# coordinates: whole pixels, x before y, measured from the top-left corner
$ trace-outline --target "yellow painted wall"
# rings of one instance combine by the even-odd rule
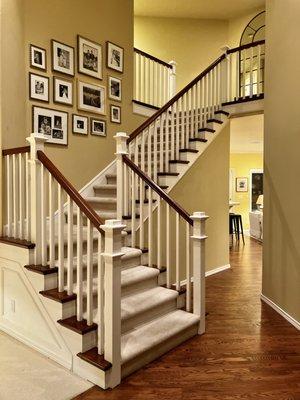
[[[240,177],[248,177],[248,192],[236,192],[236,181],[233,182],[233,196],[232,200],[241,203],[232,209],[233,212],[238,213],[242,215],[244,229],[249,229],[249,222],[250,200],[251,187],[250,186],[250,169],[263,169],[263,154],[239,153],[237,154],[230,154],[230,168],[234,169],[235,178]]]
[[[172,18],[135,17],[134,22],[134,46],[168,62],[174,60],[178,63],[177,74],[177,89],[181,89],[220,55],[220,47],[226,44],[228,25],[227,21]]]
[[[2,85],[2,110],[1,131],[3,148],[22,146],[26,144],[25,138],[29,135],[32,129],[32,104],[61,110],[69,113],[69,124],[68,147],[56,145],[46,145],[46,153],[66,176],[77,188],[81,187],[104,168],[114,158],[115,146],[114,134],[118,131],[124,131],[130,133],[145,119],[132,113],[133,76],[133,0],[127,0],[62,0],[2,0],[1,27],[2,34],[1,47]],[[74,84],[74,107],[53,104],[52,85],[53,75],[70,78],[51,71],[51,39],[55,39],[77,48],[77,33],[102,44],[104,57],[103,64],[103,77],[102,81],[77,73],[77,65],[75,78],[71,78]],[[77,78],[85,82],[100,84],[106,86],[108,75],[121,77],[123,97],[121,105],[122,111],[122,125],[110,124],[109,104],[119,104],[107,100],[107,115],[103,116],[77,111]],[[45,103],[29,101],[28,87],[29,59],[29,46],[30,42],[47,50],[47,72],[35,70],[38,74],[50,76],[50,104]],[[72,113],[83,115],[99,117],[107,121],[107,138],[92,136],[72,135]],[[105,58],[106,54],[105,46],[107,39],[125,48],[125,69],[123,75],[106,68]],[[75,51],[75,64],[77,64],[77,50]]]
[[[299,133],[300,121],[298,94],[300,90],[300,80],[298,79],[300,72],[300,53],[294,50],[300,47],[299,25],[300,17],[300,2],[293,0],[267,0],[266,41],[266,86],[265,111],[264,192],[264,219],[263,278],[262,293],[300,323],[300,227],[299,218],[300,188],[299,182],[300,160],[299,154],[300,144],[300,137]]]

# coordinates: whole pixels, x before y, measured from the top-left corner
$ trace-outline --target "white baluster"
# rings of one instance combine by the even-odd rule
[[[97,283],[97,287],[98,293],[97,297],[98,315],[98,353],[102,355],[104,352],[104,261],[103,257],[104,247],[104,243],[102,235],[99,231],[98,234],[98,262]]]
[[[149,190],[148,199],[148,263],[150,267],[153,265],[153,230],[152,211],[152,205],[153,199],[152,190],[150,186],[149,185],[148,192]]]
[[[42,261],[42,265],[45,266],[47,265],[47,239],[46,232],[47,216],[46,203],[47,195],[45,181],[45,169],[43,165],[41,165],[40,177],[41,197],[41,217],[40,215],[41,221],[41,247]]]
[[[169,97],[170,99],[174,97],[176,93],[176,71],[177,63],[173,60],[169,62],[172,68],[170,70],[169,77],[170,85],[169,83],[170,90]]]
[[[180,289],[180,217],[178,213],[176,211],[176,219],[175,238],[175,249],[176,259],[175,263],[176,273],[176,290],[179,291]]]
[[[190,226],[189,222],[186,222],[186,282],[187,280],[186,289],[186,311],[191,312],[192,307],[191,306],[191,280],[192,278],[191,267],[190,252],[191,254],[190,241]]]
[[[73,212],[73,202],[72,200],[68,195],[67,200],[67,218],[68,224],[67,228],[68,232],[68,241],[67,262],[67,287],[68,295],[72,295],[73,293],[73,217],[74,219]]]
[[[136,247],[136,190],[137,192],[136,183],[137,179],[134,172],[133,171],[131,172],[132,176],[132,180],[131,178],[132,183],[131,210],[131,243],[132,247]]]
[[[145,192],[144,183],[142,179],[138,179],[140,188],[140,193],[139,214],[140,218],[139,233],[139,247],[142,249],[144,249],[144,204]]]
[[[161,201],[160,196],[157,201],[158,204],[157,209],[157,268],[160,269],[161,269]]]
[[[19,237],[20,239],[24,239],[24,204],[25,206],[24,197],[24,173],[23,158],[23,154],[19,152],[19,158],[18,162],[19,168]]]
[[[58,288],[59,292],[63,292],[64,290],[64,201],[63,190],[59,183],[58,185]]]
[[[205,240],[207,237],[205,234],[205,222],[208,218],[204,212],[196,212],[190,217],[193,221],[193,233],[192,238],[193,254],[193,313],[200,317],[200,321],[198,331],[199,335],[205,332]]]
[[[158,159],[157,155],[158,151],[158,129],[160,125],[160,118],[158,118],[157,120],[156,118],[154,129],[154,143],[153,147],[154,163],[154,175],[153,179],[156,183],[158,180],[157,176],[158,168]]]
[[[13,188],[12,179],[11,158],[11,156],[7,154],[6,159],[6,180],[7,184],[6,187],[7,199],[6,197],[7,205],[7,235],[8,237],[12,237],[13,233],[12,226],[13,216],[12,218],[13,201],[13,197],[12,186]]]
[[[50,172],[48,174],[48,183],[49,187],[48,191],[49,195],[49,263],[50,267],[53,267],[55,262],[55,215],[54,192],[55,186],[54,179]]]
[[[174,115],[176,112],[176,103],[172,103],[174,104],[171,107],[171,139],[170,137],[171,143],[171,159],[175,160],[180,158],[178,157],[177,159],[175,148],[176,148],[175,129],[174,122],[175,118]]]
[[[29,241],[30,239],[30,184],[29,165],[29,157],[27,151],[25,154],[25,193],[26,198],[25,203],[26,225],[26,240]]]
[[[13,237],[16,238],[18,237],[18,196],[18,180],[17,171],[16,158],[16,154],[13,154],[12,159],[12,166],[13,186]]]
[[[77,207],[77,254],[76,252],[77,260],[77,269],[76,273],[77,281],[76,279],[77,286],[76,284],[77,294],[77,302],[76,300],[77,308],[77,319],[78,321],[82,321],[83,317],[83,271],[82,260],[82,232],[83,228],[82,221],[82,216],[81,211],[79,207]]]
[[[93,321],[93,227],[89,219],[87,221],[87,294],[86,292],[87,300],[87,325],[92,325]]]
[[[166,203],[166,274],[167,288],[171,289],[171,274],[170,267],[171,269],[170,260],[170,253],[171,249],[170,236],[170,229],[171,231],[170,222],[170,207],[168,203]]]

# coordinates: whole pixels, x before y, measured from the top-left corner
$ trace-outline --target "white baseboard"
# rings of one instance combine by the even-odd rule
[[[261,300],[265,302],[267,304],[283,317],[285,319],[297,329],[300,330],[300,322],[295,319],[282,309],[280,307],[267,297],[265,295],[261,294]]]
[[[206,272],[205,275],[207,277],[218,273],[229,269],[231,268],[231,265],[230,264],[226,264],[226,265],[215,268]]]

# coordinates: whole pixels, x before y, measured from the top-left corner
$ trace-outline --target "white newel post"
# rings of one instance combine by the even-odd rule
[[[205,222],[209,217],[203,212],[195,212],[191,217],[193,221],[193,233],[191,237],[192,241],[193,263],[193,313],[199,316],[200,320],[198,332],[199,334],[203,334],[205,331],[205,241],[207,237],[205,234]]]
[[[170,61],[169,64],[170,64],[172,68],[169,77],[170,80],[169,85],[169,99],[170,99],[175,96],[176,92],[176,69],[177,63],[174,61]]]
[[[105,247],[103,256],[105,268],[104,281],[104,358],[112,364],[108,385],[112,388],[119,384],[121,380],[121,256],[124,254],[121,252],[122,244],[121,232],[126,226],[122,224],[120,220],[106,220],[106,224],[101,226],[105,233]]]
[[[122,160],[123,155],[128,155],[127,146],[127,141],[128,137],[126,133],[122,132],[118,132],[114,137],[116,141],[116,159],[117,181],[117,219],[122,221],[123,216],[124,194],[124,184],[123,163],[123,158]]]
[[[34,261],[35,265],[38,265],[42,263],[42,258],[41,251],[42,253],[41,238],[42,235],[41,230],[41,164],[37,157],[37,151],[39,150],[44,151],[44,143],[48,140],[42,135],[33,133],[26,139],[30,144],[30,157],[29,161],[30,167],[30,204],[30,241],[35,244]]]
[[[230,101],[231,85],[231,74],[230,59],[230,55],[228,54],[229,46],[225,45],[221,48],[222,53],[225,54],[225,58],[222,62],[221,67],[221,95],[222,103],[225,102]]]

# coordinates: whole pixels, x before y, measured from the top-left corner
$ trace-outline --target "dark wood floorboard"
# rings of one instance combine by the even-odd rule
[[[205,335],[193,338],[125,379],[120,386],[112,390],[105,391],[95,387],[77,397],[76,400],[98,400],[102,399],[127,400],[226,400],[230,399],[277,400],[300,400],[300,333],[272,309],[260,301],[261,283],[261,245],[248,239],[245,246],[231,249],[231,270],[207,278],[207,331]]]

